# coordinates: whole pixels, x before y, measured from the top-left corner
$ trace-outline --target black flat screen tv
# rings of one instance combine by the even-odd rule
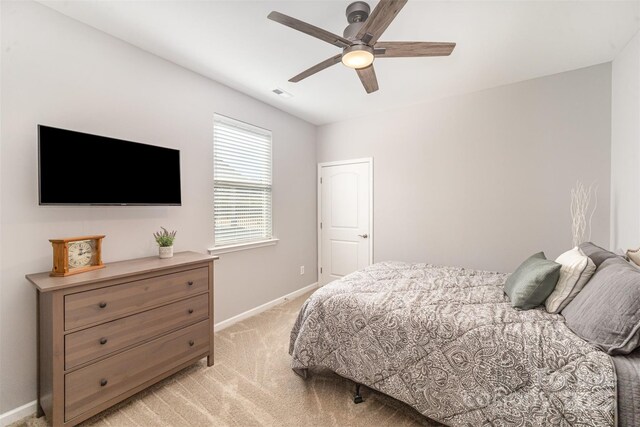
[[[153,205],[172,206],[181,205],[180,154],[179,150],[166,148],[46,126],[38,125],[39,184],[39,205]]]

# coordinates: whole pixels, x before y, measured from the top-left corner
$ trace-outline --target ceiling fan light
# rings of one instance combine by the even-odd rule
[[[373,63],[374,59],[373,49],[371,47],[364,45],[356,45],[348,47],[344,51],[342,57],[342,63],[349,68],[358,69],[366,68]]]

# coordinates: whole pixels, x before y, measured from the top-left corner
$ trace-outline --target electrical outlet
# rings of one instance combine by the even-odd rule
[[[304,275],[305,273],[305,268],[304,266],[300,266],[300,275]]]

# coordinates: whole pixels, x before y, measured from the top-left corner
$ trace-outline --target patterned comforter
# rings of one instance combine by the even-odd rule
[[[613,363],[609,357],[578,337],[566,327],[562,316],[550,314],[542,309],[519,311],[512,308],[502,289],[508,275],[453,267],[388,262],[376,264],[338,280],[316,291],[304,304],[292,331],[290,345],[294,370],[305,377],[308,367],[323,367],[409,404],[431,419],[453,426],[614,426],[616,417],[616,379]]]

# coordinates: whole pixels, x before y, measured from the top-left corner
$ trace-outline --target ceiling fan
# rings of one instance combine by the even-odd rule
[[[391,42],[377,41],[408,0],[380,0],[371,14],[369,5],[363,1],[357,1],[350,4],[345,11],[349,24],[345,29],[342,37],[320,28],[273,10],[268,16],[269,19],[334,45],[342,49],[342,53],[336,55],[315,65],[290,79],[289,82],[298,82],[314,74],[340,62],[349,67],[355,69],[367,93],[371,93],[378,90],[378,84],[373,65],[374,58],[441,56],[449,56],[457,44],[446,42],[409,42],[399,41]]]

